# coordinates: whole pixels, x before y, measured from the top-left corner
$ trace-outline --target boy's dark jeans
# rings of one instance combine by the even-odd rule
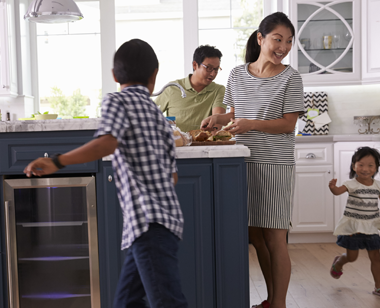
[[[131,247],[127,251],[124,263],[121,272],[114,300],[114,308],[147,308],[143,297],[147,296],[150,308],[188,308],[187,302],[182,292],[181,288],[177,255],[179,243],[179,238],[162,225],[155,223],[149,224],[149,230],[135,240]]]

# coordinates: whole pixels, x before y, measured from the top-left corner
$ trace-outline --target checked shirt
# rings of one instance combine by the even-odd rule
[[[175,157],[175,148],[172,129],[160,110],[150,98],[149,90],[143,85],[135,85],[124,88],[121,92],[107,94],[102,103],[102,118],[95,137],[110,134],[118,140],[118,146],[113,155],[112,162],[118,196],[123,215],[122,249],[128,248],[142,234],[147,231],[150,223],[158,223],[163,225],[177,236],[182,239],[183,225],[183,217],[173,184],[172,173],[177,172]]]

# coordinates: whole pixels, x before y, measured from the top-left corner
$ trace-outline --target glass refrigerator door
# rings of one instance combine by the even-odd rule
[[[353,9],[352,2],[335,3],[333,2],[320,3],[316,2],[311,4],[298,4],[298,14],[297,29],[298,35],[297,39],[298,51],[298,69],[301,74],[313,75],[320,74],[345,74],[353,72],[353,42],[354,38],[353,25]]]
[[[93,308],[100,307],[97,240],[96,225],[95,180],[91,177],[81,178],[23,179],[5,180],[6,199],[8,268],[10,299],[14,303],[10,307],[31,308],[65,308],[70,307]]]

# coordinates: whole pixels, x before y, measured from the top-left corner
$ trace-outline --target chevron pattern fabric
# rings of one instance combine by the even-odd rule
[[[328,100],[327,93],[323,92],[304,92],[304,106],[306,112],[310,108],[315,109],[315,108],[319,109],[319,115],[325,112],[328,112]],[[312,120],[307,120],[307,112],[299,117],[302,120],[306,122],[305,128],[302,133],[314,135],[327,135],[329,132],[329,125],[327,124],[318,129],[316,129]]]

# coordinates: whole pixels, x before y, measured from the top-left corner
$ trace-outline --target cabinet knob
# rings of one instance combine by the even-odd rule
[[[44,157],[46,158],[50,156],[49,155],[48,153],[44,153]]]
[[[317,156],[313,153],[309,153],[306,155],[306,159],[315,159],[316,157]]]
[[[3,85],[2,87],[3,89],[6,88],[6,85]]]
[[[113,179],[111,175],[108,176],[108,181],[111,182],[112,182]]]

